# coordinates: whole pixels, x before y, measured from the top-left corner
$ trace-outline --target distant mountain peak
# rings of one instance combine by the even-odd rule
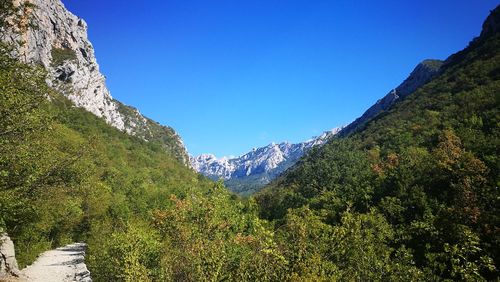
[[[198,156],[189,158],[191,165],[195,170],[212,179],[222,179],[226,180],[235,179],[242,179],[272,172],[282,172],[299,160],[304,154],[312,148],[326,143],[329,139],[338,133],[343,128],[339,127],[325,132],[318,136],[301,143],[294,144],[287,141],[280,143],[273,142],[266,146],[258,148],[254,148],[249,152],[238,157],[232,158],[223,157],[219,158],[212,154],[202,154]],[[260,183],[263,185],[268,183],[273,178],[271,177]]]

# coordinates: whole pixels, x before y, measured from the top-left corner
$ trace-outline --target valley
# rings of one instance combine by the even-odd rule
[[[443,60],[425,60],[418,64],[402,83],[378,100],[353,122],[330,130],[301,143],[273,143],[234,158],[218,158],[211,153],[191,157],[179,134],[172,127],[160,124],[112,97],[97,63],[85,20],[71,13],[61,0],[32,0],[24,2],[0,0],[0,238],[0,281],[407,281],[495,281],[499,279],[500,215],[499,211],[500,85],[500,7],[496,7],[485,19],[480,33],[463,49]]]
[[[396,101],[402,100],[427,83],[433,78],[439,74],[443,62],[438,60],[425,60],[417,65],[406,80],[379,100],[354,121],[348,125],[339,127],[329,131],[325,131],[322,135],[301,143],[293,144],[286,142],[278,144],[271,144],[265,147],[254,149],[248,153],[236,158],[230,158],[224,157],[218,160],[214,155],[206,154],[195,157],[190,157],[191,166],[198,172],[214,180],[223,179],[225,184],[231,191],[241,195],[249,195],[259,191],[293,165],[310,150],[315,147],[320,147],[336,136],[346,136],[361,128],[372,119],[383,112],[389,110]]]

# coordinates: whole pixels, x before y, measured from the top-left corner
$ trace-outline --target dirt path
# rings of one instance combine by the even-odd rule
[[[74,281],[83,282],[91,282],[90,273],[87,269],[84,260],[85,249],[86,245],[82,243],[76,243],[43,253],[32,265],[27,267],[21,271],[22,273],[23,280],[29,282],[70,282]]]

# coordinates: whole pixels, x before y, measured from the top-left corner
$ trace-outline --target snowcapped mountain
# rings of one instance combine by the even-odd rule
[[[277,144],[273,143],[261,148],[255,148],[251,151],[239,157],[233,158],[224,157],[219,159],[215,156],[211,154],[203,154],[199,156],[190,158],[191,165],[195,170],[208,177],[214,179],[223,179],[228,187],[235,192],[244,193],[257,189],[268,183],[281,173],[297,162],[306,152],[315,146],[321,145],[327,142],[329,138],[337,134],[343,128],[336,128],[332,130],[324,132],[323,134],[301,143],[294,144],[287,142]]]

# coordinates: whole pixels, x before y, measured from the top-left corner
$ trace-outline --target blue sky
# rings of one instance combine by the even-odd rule
[[[473,37],[479,34],[483,20],[499,2],[490,0],[472,1],[468,0],[370,1],[342,0],[338,1],[284,0],[157,0],[142,1],[62,0],[71,11],[86,20],[89,25],[89,36],[95,48],[98,62],[113,96],[124,103],[134,106],[147,116],[163,124],[171,126],[180,134],[191,154],[212,153],[221,156],[244,154],[252,148],[283,141],[300,142],[331,128],[348,123],[360,115],[372,104],[405,79],[418,62],[428,58],[444,59],[449,55],[464,48]]]

